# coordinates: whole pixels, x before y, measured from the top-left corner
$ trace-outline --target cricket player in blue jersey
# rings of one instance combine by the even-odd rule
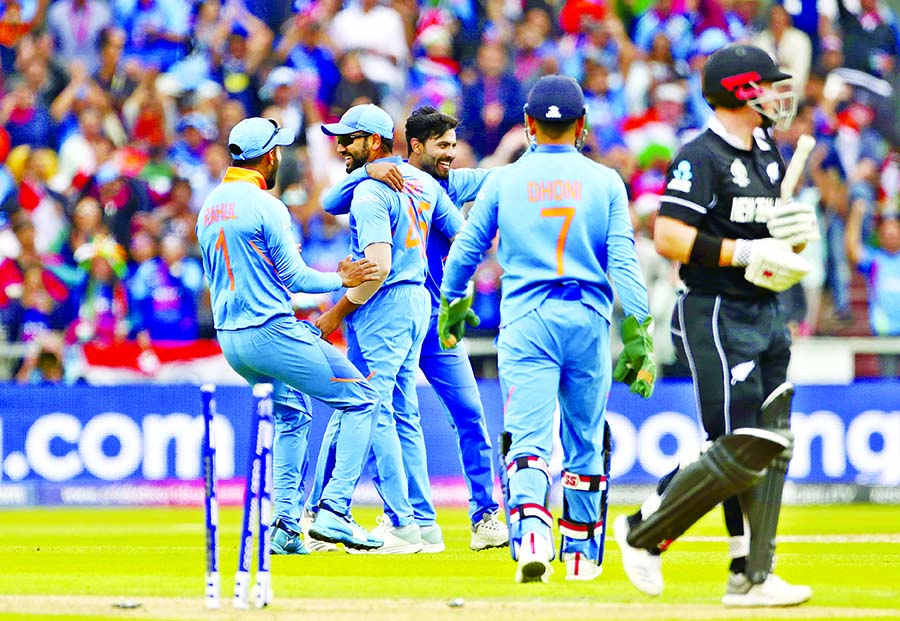
[[[471,526],[470,549],[477,550],[505,546],[508,542],[508,528],[498,517],[498,504],[493,497],[493,454],[477,384],[468,358],[462,347],[444,350],[440,345],[437,333],[437,321],[444,261],[450,249],[450,239],[439,231],[430,231],[426,248],[427,263],[426,286],[431,297],[431,316],[419,363],[420,368],[436,392],[458,436],[459,454],[469,493],[469,511]],[[406,137],[409,156],[408,163],[430,174],[444,189],[457,207],[474,200],[489,172],[481,169],[450,169],[456,154],[456,135],[457,119],[427,106],[413,111],[406,121]],[[322,202],[324,210],[335,215],[348,213],[354,190],[360,182],[371,177],[382,180],[396,189],[402,189],[402,175],[394,164],[370,164],[354,171],[341,183],[323,196]],[[410,500],[414,507],[424,501],[410,494]]]
[[[423,286],[426,278],[425,245],[431,225],[451,239],[462,226],[462,217],[438,183],[429,175],[393,156],[393,121],[387,113],[372,104],[351,107],[337,123],[323,125],[323,132],[337,137],[337,152],[346,159],[348,173],[371,162],[391,162],[401,169],[405,190],[398,192],[375,180],[364,181],[355,188],[350,208],[351,254],[358,258],[367,257],[377,264],[383,279],[349,292],[315,322],[326,337],[347,319],[348,358],[366,375],[383,398],[372,440],[376,474],[375,482],[385,505],[386,514],[372,534],[386,543],[377,553],[441,552],[445,547],[432,502],[416,392],[416,371],[430,313],[429,295]],[[322,483],[329,481],[329,453],[320,455],[311,497],[314,505]],[[330,423],[323,443],[330,441],[333,427]]]
[[[352,291],[378,278],[378,269],[370,260],[341,260],[338,273],[322,273],[308,267],[302,259],[292,233],[290,217],[285,205],[264,190],[273,187],[280,162],[280,146],[291,145],[295,135],[272,120],[257,117],[243,120],[230,131],[228,147],[234,160],[221,182],[203,202],[196,227],[205,272],[209,282],[216,335],[229,365],[252,385],[259,382],[272,382],[276,428],[308,428],[309,405],[305,393],[337,409],[335,436],[334,473],[322,491],[315,525],[325,537],[348,548],[373,549],[383,544],[355,523],[349,513],[351,495],[363,467],[381,397],[344,355],[322,339],[319,329],[295,318],[290,296],[291,292],[327,292],[350,286]],[[281,542],[283,552],[298,552],[300,547],[296,522],[277,511],[273,539]],[[275,444],[275,462],[292,461],[285,451],[296,452],[294,463],[302,463],[307,452],[305,432],[294,441]],[[282,472],[282,480],[276,478],[275,489],[296,482],[292,472]]]
[[[584,130],[585,110],[582,90],[573,79],[555,75],[541,78],[529,93],[525,113],[527,129],[537,147],[527,156],[492,173],[479,193],[465,227],[451,247],[444,274],[438,330],[443,345],[455,346],[472,301],[466,297],[466,284],[499,230],[498,260],[503,269],[500,333],[497,340],[500,383],[505,395],[504,421],[507,506],[512,557],[517,561],[516,582],[546,582],[552,572],[551,514],[547,506],[551,477],[548,467],[552,449],[553,415],[558,397],[561,419],[563,510],[558,524],[561,536],[560,554],[570,580],[591,580],[600,575],[604,542],[609,450],[604,411],[612,377],[628,382],[633,392],[649,397],[656,375],[649,326],[647,296],[635,250],[625,187],[617,173],[582,156],[575,146]],[[608,331],[613,303],[612,279],[627,316],[622,328],[626,349],[612,374]]]

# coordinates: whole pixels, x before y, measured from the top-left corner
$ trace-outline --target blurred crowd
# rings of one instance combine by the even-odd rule
[[[823,239],[805,250],[818,269],[783,299],[798,335],[828,334],[855,320],[850,278],[856,269],[866,276],[871,333],[900,336],[900,225],[897,218],[900,183],[900,24],[894,11],[880,0],[787,0],[769,5],[759,0],[375,0],[267,2],[260,0],[0,0],[0,342],[32,344],[11,369],[19,382],[77,381],[79,344],[133,340],[150,349],[155,342],[214,336],[194,231],[197,209],[231,161],[225,144],[231,127],[246,116],[266,116],[296,131],[296,143],[285,149],[276,191],[291,211],[305,261],[317,269],[332,270],[348,248],[347,222],[322,213],[318,197],[346,173],[332,143],[318,128],[355,104],[374,101],[398,120],[397,146],[404,145],[403,120],[414,108],[428,104],[460,118],[456,167],[493,167],[513,161],[526,149],[521,107],[532,84],[542,75],[561,72],[579,80],[587,95],[589,128],[584,154],[616,169],[628,185],[637,240],[657,326],[659,356],[664,365],[674,360],[667,324],[678,285],[676,269],[653,251],[652,226],[670,159],[684,141],[702,129],[711,112],[701,96],[700,73],[708,55],[731,41],[751,42],[765,49],[794,76],[802,101],[794,126],[780,137],[788,159],[799,134],[810,133],[819,140],[797,198],[818,205]],[[500,268],[489,256],[476,274],[476,307],[486,331],[497,330]],[[299,314],[309,317],[331,305],[332,297],[303,295],[294,300]]]

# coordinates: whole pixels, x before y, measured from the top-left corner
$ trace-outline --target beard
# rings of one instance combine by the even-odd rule
[[[275,187],[277,178],[278,166],[274,166],[265,177],[266,189],[270,190]]]
[[[444,159],[430,159],[427,161],[421,161],[421,169],[433,177],[440,180],[446,180],[449,176],[449,165],[452,165],[452,160]],[[438,165],[444,163],[448,164],[448,169],[443,167]]]
[[[348,153],[350,160],[346,165],[346,172],[350,173],[363,166],[368,162],[369,154],[369,150],[365,149],[362,153],[358,154]]]
[[[264,179],[266,184],[266,189],[270,190],[275,187],[277,178],[277,174],[280,166],[281,161],[280,154],[276,158],[271,168],[268,173],[264,175]]]

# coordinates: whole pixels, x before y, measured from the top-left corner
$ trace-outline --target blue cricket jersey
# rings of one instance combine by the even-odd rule
[[[451,238],[439,230],[432,230],[427,237],[426,249],[427,269],[425,285],[431,295],[433,308],[438,308],[440,300],[440,288],[443,276],[444,263],[448,255]],[[474,200],[485,179],[491,172],[481,169],[452,169],[447,180],[435,180],[448,195],[455,207],[461,207],[464,203]],[[348,213],[355,189],[362,181],[370,179],[363,166],[352,172],[339,184],[333,188],[322,197],[322,206],[326,212],[336,215]]]
[[[504,272],[502,278],[501,325],[505,326],[537,307],[554,288],[565,282],[578,282],[582,301],[609,320],[612,313],[613,295],[610,278],[614,280],[626,314],[642,321],[648,314],[646,290],[637,261],[624,183],[616,172],[581,155],[572,145],[540,145],[528,156],[493,172],[480,191],[463,230],[450,249],[441,290],[449,300],[465,295],[466,286],[499,229],[498,260]]]
[[[319,272],[307,266],[301,257],[293,234],[290,215],[282,202],[264,191],[266,182],[258,172],[229,166],[222,182],[206,199],[198,215],[196,230],[201,251],[204,271],[209,281],[214,324],[217,330],[232,330],[261,325],[276,316],[293,315],[290,292],[327,292],[341,288],[342,282],[339,274]]]

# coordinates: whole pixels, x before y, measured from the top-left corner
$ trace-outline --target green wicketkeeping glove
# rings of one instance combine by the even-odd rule
[[[617,362],[613,372],[614,380],[628,384],[632,393],[638,394],[644,398],[649,398],[653,392],[656,375],[656,366],[651,332],[653,319],[649,316],[640,324],[634,316],[629,316],[622,322],[621,331],[624,348]]]
[[[472,295],[456,299],[449,303],[442,294],[438,318],[438,334],[442,349],[452,349],[463,338],[466,324],[476,328],[480,323],[480,319],[471,308],[473,300]]]

